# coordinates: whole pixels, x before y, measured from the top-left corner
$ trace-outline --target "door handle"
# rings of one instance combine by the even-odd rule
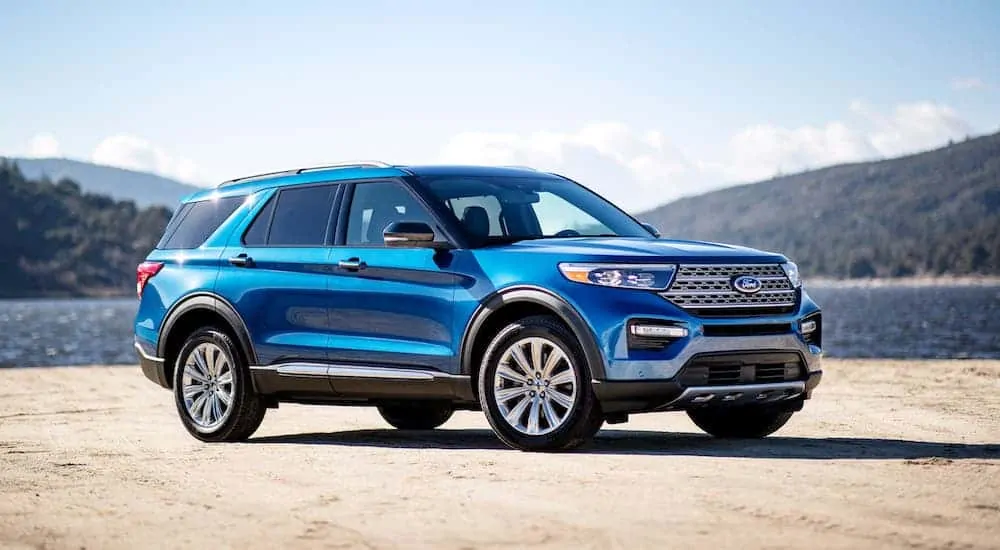
[[[365,262],[356,257],[355,257],[344,260],[341,260],[338,262],[338,266],[343,269],[350,271],[359,271],[365,269],[367,265]]]
[[[236,256],[229,258],[229,261],[232,265],[242,267],[250,267],[253,263],[253,259],[245,253],[241,253]]]

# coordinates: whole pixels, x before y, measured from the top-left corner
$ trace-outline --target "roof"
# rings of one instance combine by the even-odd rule
[[[411,175],[421,177],[452,176],[491,177],[556,177],[527,167],[464,165],[391,165],[372,161],[360,163],[343,163],[325,166],[293,169],[238,178],[221,183],[218,187],[195,192],[183,198],[181,202],[188,202],[207,198],[249,194],[264,189],[281,186],[362,179],[389,178]]]

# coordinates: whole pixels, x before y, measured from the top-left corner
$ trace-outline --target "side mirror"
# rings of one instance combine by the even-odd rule
[[[435,235],[431,227],[424,222],[402,221],[390,223],[384,230],[383,235],[384,242],[387,247],[406,248],[441,248],[444,243],[439,243],[434,241]]]
[[[640,224],[651,233],[654,237],[659,238],[661,235],[657,228],[649,223],[644,223],[644,222]]]

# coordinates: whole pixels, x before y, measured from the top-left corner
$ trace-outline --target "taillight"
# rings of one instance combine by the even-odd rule
[[[163,267],[165,263],[146,261],[137,266],[136,277],[137,282],[136,284],[137,296],[141,298],[144,289],[149,279],[156,275]]]

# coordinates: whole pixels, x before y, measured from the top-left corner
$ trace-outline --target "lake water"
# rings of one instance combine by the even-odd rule
[[[809,292],[824,309],[825,355],[832,357],[889,358],[1000,358],[1000,286],[919,287],[905,286],[809,286]],[[132,346],[132,325],[137,303],[135,299],[41,300],[0,301],[0,366],[40,366],[94,364],[135,364]]]

